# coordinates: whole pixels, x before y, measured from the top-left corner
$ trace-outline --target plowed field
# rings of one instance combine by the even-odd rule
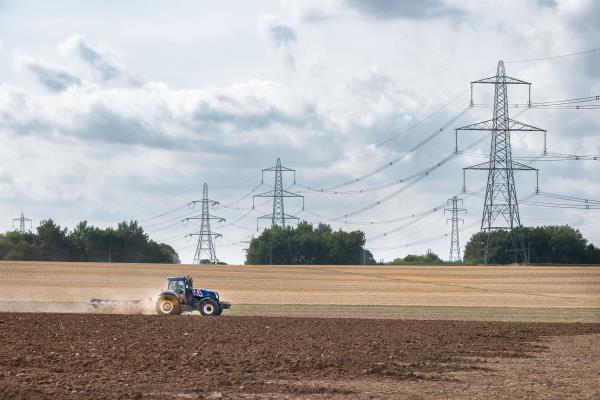
[[[193,316],[166,317],[131,315],[0,313],[0,399],[102,399],[125,398],[153,399],[379,399],[418,398],[599,398],[600,392],[600,324],[547,324],[479,322],[251,317],[204,318]]]

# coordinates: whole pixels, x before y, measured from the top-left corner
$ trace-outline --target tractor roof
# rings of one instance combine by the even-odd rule
[[[181,280],[192,279],[188,276],[176,276],[172,277],[168,277],[167,280],[172,281],[177,281]]]

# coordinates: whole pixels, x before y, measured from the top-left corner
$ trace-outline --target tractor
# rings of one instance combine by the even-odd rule
[[[168,284],[167,289],[160,292],[156,301],[155,308],[158,315],[178,315],[185,311],[192,311],[197,310],[204,316],[216,316],[221,315],[222,311],[231,307],[230,303],[221,301],[218,292],[205,289],[197,289],[193,288],[193,279],[189,276],[167,277]]]

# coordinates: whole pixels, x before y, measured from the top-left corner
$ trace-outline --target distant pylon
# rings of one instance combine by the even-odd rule
[[[275,167],[266,168],[262,170],[261,182],[264,182],[264,172],[275,172],[274,186],[274,190],[258,194],[253,196],[253,209],[254,207],[254,199],[257,197],[266,197],[273,198],[273,204],[272,213],[263,216],[257,217],[257,231],[258,229],[258,219],[271,219],[271,226],[278,225],[284,227],[287,220],[297,220],[300,218],[285,213],[284,202],[284,198],[287,197],[302,198],[303,208],[304,210],[304,196],[289,192],[283,189],[283,172],[293,172],[294,180],[295,185],[295,170],[282,166],[280,158],[277,158]]]
[[[210,206],[214,206],[220,204],[216,201],[208,199],[208,187],[206,183],[204,183],[203,190],[203,196],[202,200],[193,200],[190,204],[202,203],[202,211],[201,215],[186,218],[182,221],[200,220],[200,229],[198,233],[192,233],[186,236],[198,236],[198,240],[193,262],[196,264],[204,264],[208,263],[217,265],[218,261],[216,254],[213,237],[221,237],[221,234],[211,232],[210,220],[216,220],[219,222],[225,221],[225,219],[210,214]]]
[[[451,221],[452,226],[451,231],[451,241],[449,257],[449,262],[458,262],[462,261],[460,248],[459,231],[459,221],[464,221],[463,219],[458,217],[460,211],[466,213],[466,209],[462,208],[458,208],[459,201],[462,205],[463,200],[454,196],[446,202],[447,204],[451,204],[451,208],[444,209],[444,213],[449,210],[451,213],[451,218],[447,219],[447,221]]]
[[[20,217],[18,218],[13,219],[13,228],[16,221],[19,221],[19,228],[18,232],[23,233],[27,232],[26,231],[26,225],[28,221],[31,229],[32,224],[32,220],[28,218],[25,217],[23,212],[22,212]]]
[[[488,171],[487,183],[481,225],[480,238],[477,249],[476,262],[486,264],[489,260],[489,251],[493,246],[491,232],[497,230],[509,230],[511,235],[511,247],[505,251],[510,252],[510,257],[513,263],[522,262],[528,263],[528,259],[522,235],[519,229],[521,225],[514,176],[514,170],[534,171],[538,174],[538,170],[524,164],[513,161],[510,139],[510,131],[523,131],[544,132],[545,139],[545,130],[514,120],[509,119],[507,85],[511,84],[520,85],[528,85],[529,93],[528,105],[531,105],[531,84],[518,79],[506,76],[503,61],[498,61],[496,76],[471,82],[471,106],[473,106],[473,84],[493,84],[495,89],[493,119],[473,124],[457,129],[457,131],[478,130],[491,132],[491,143],[489,161],[469,167],[463,169],[463,191],[466,191],[464,180],[464,174],[466,170],[484,170]]]

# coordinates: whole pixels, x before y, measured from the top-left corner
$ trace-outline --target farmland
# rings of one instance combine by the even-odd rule
[[[600,267],[519,267],[515,266],[485,267],[309,266],[207,266],[83,263],[0,262],[0,311],[85,311],[84,303],[91,298],[100,298],[124,300],[151,298],[163,286],[165,277],[171,275],[191,274],[196,286],[217,289],[223,297],[235,304],[230,314],[247,315],[394,318],[473,319],[572,322],[600,322]]]
[[[597,398],[600,392],[600,267],[516,267],[268,266],[208,266],[78,263],[3,262],[0,271],[0,399],[28,398],[251,399],[290,399],[503,398]],[[90,298],[141,299],[152,297],[164,284],[165,276],[191,274],[197,286],[215,289],[235,305],[221,317],[92,314],[86,303]]]

